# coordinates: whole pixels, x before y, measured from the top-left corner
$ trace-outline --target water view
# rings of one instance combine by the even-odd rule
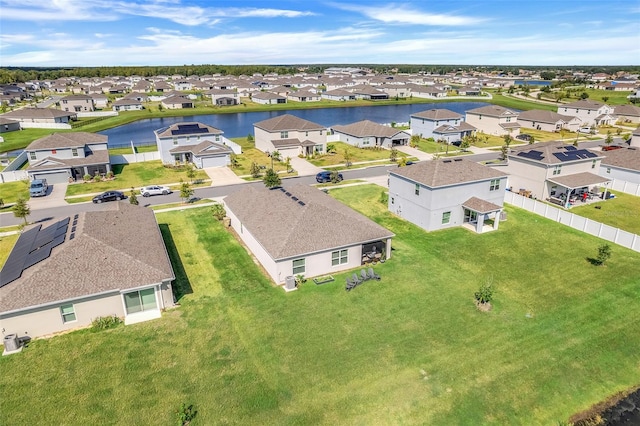
[[[260,121],[288,113],[324,126],[343,125],[352,123],[367,119],[379,123],[405,123],[409,121],[409,116],[414,113],[434,108],[447,109],[463,114],[467,110],[489,105],[484,102],[450,102],[446,103],[432,103],[335,108],[253,112],[241,113],[200,115],[146,119],[98,132],[109,137],[109,147],[128,145],[132,142],[136,145],[152,144],[156,142],[153,131],[179,122],[192,121],[197,121],[214,127],[224,131],[225,136],[229,138],[246,136],[253,133],[253,124]]]

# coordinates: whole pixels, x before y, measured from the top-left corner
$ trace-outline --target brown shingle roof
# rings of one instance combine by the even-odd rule
[[[411,117],[422,118],[430,120],[441,120],[462,119],[462,115],[450,110],[442,108],[432,109],[411,114]]]
[[[336,125],[332,127],[333,131],[357,137],[383,137],[390,138],[403,131],[392,127],[386,126],[367,120],[357,122],[347,125]]]
[[[560,121],[568,122],[576,118],[573,116],[562,115],[552,111],[540,110],[527,110],[529,111],[524,111],[519,114],[518,119],[519,120],[533,121],[543,123],[549,123],[554,124]]]
[[[315,123],[295,116],[290,114],[285,114],[273,118],[254,123],[254,126],[269,132],[275,132],[289,130],[323,130],[325,127]]]
[[[626,148],[624,149],[620,149],[608,151],[606,152],[601,164],[607,166],[607,165],[636,171],[640,171],[640,149],[636,148]]]
[[[74,112],[70,112],[52,109],[50,108],[25,108],[16,110],[6,113],[1,116],[16,119],[39,119],[65,117],[74,117],[78,115]]]
[[[611,181],[612,180],[589,172],[582,172],[574,174],[562,176],[555,176],[548,179],[551,182],[556,183],[568,188],[575,188],[586,187],[591,185],[600,184]]]
[[[26,149],[26,151],[30,151],[52,149],[83,147],[88,144],[103,143],[108,143],[108,136],[95,133],[81,132],[70,132],[68,133],[56,133],[33,141]]]
[[[502,207],[493,203],[481,199],[476,197],[472,197],[466,201],[461,205],[464,207],[470,209],[478,213],[483,214],[492,212],[497,211],[502,209]]]
[[[246,186],[240,190],[229,195],[224,200],[226,205],[238,218],[246,229],[250,232],[273,259],[282,259],[300,256],[310,253],[361,243],[375,241],[392,237],[393,233],[317,189],[306,185],[297,185],[287,189],[291,196],[278,189],[269,190],[263,187]],[[297,201],[303,201],[303,206]],[[299,199],[294,200],[292,195]]]
[[[105,204],[103,211],[79,213],[75,237],[52,249],[50,257],[25,270],[20,278],[0,288],[0,313],[43,304],[106,292],[128,289],[174,279],[173,271],[153,211],[143,207],[131,205],[128,201]]]
[[[396,171],[390,171],[390,175],[395,175],[403,177],[431,188],[485,180],[490,180],[507,176],[505,173],[483,165],[461,158],[459,159],[445,159],[422,162],[413,165],[409,167],[400,168]]]
[[[52,170],[66,168],[102,164],[106,164],[110,162],[109,154],[108,150],[95,150],[83,157],[59,158],[51,156],[43,159],[29,166],[26,170],[33,171]]]
[[[472,113],[470,114],[481,115],[496,117],[518,116],[518,113],[514,111],[508,109],[497,105],[490,105],[484,106],[466,111],[467,114]]]

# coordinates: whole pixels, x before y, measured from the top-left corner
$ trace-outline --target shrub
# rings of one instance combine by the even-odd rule
[[[493,294],[494,290],[493,290],[491,281],[481,285],[478,291],[474,293],[475,300],[479,303],[483,304],[490,303],[493,298]]]
[[[89,174],[85,174],[83,177],[83,180],[86,181],[90,181],[92,178],[93,177]]]
[[[226,215],[226,212],[222,204],[216,203],[211,207],[212,214],[216,219],[220,221],[223,220]]]
[[[253,178],[258,178],[260,175],[260,169],[257,163],[253,161],[250,167],[250,173]]]
[[[95,331],[105,330],[109,329],[114,328],[121,324],[122,320],[118,317],[114,315],[110,316],[98,317],[92,321],[92,330]]]
[[[189,424],[196,416],[197,412],[192,404],[188,405],[183,402],[180,407],[176,412],[176,418],[178,426],[185,426]]]
[[[107,172],[106,176],[109,180],[110,179],[114,178],[114,174],[113,171],[108,171],[110,172]]]
[[[388,193],[386,192],[382,192],[379,198],[379,202],[386,206],[388,205]]]
[[[599,246],[598,249],[598,253],[596,259],[598,265],[604,265],[604,264],[611,256],[611,248],[608,244],[604,244]]]

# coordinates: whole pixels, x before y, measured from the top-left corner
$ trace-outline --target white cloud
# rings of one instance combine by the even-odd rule
[[[389,4],[384,6],[378,7],[357,6],[342,4],[333,4],[336,8],[360,13],[371,19],[390,24],[407,24],[418,25],[441,26],[460,26],[476,24],[487,20],[483,18],[450,14],[437,14],[425,12],[415,9],[405,5]]]

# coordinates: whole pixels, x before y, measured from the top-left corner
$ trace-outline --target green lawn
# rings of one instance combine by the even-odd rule
[[[615,191],[611,191],[615,196],[615,198],[589,205],[579,205],[570,209],[572,213],[633,233],[640,235],[640,222],[638,218],[640,214],[640,197]]]
[[[109,148],[109,155],[121,155],[132,154],[132,151],[130,147],[126,147],[122,148]],[[145,145],[143,146],[137,146],[135,150],[139,153],[154,152],[158,150],[157,145]]]
[[[289,294],[273,287],[234,237],[211,217],[209,207],[157,214],[174,265],[181,307],[165,313],[161,319],[98,333],[82,331],[32,343],[21,354],[0,358],[0,424],[72,424],[170,424],[180,403],[194,404],[198,414],[193,424],[470,424],[554,424],[614,393],[640,384],[640,335],[634,331],[640,317],[639,254],[615,246],[607,267],[592,266],[586,258],[594,255],[600,240],[510,206],[499,231],[479,236],[463,229],[427,233],[389,214],[379,200],[383,189],[369,185],[333,189],[329,192],[395,232],[393,259],[375,268],[383,280],[365,283],[349,293],[344,291],[344,274],[334,274],[337,281],[317,287],[310,280],[297,291]],[[487,314],[475,310],[472,294],[488,279],[496,286],[494,309]]]
[[[309,162],[319,167],[327,167],[345,164],[345,150],[348,150],[351,156],[350,162],[352,163],[381,160],[388,160],[390,157],[390,150],[381,148],[380,149],[368,148],[360,148],[341,142],[333,142],[329,143],[335,147],[335,152],[330,154],[329,153],[325,154],[317,155],[309,160]],[[398,151],[398,158],[403,157],[409,157],[404,153]]]
[[[72,184],[68,186],[66,195],[69,196],[101,192],[114,189],[127,190],[133,187],[139,187],[152,184],[157,184],[178,183],[182,179],[187,182],[191,181],[187,176],[185,169],[165,167],[162,164],[160,160],[140,163],[134,163],[126,165],[113,165],[112,168],[116,179],[108,181]],[[196,170],[196,177],[193,179],[209,179],[204,171],[200,170]]]
[[[10,208],[9,205],[15,203],[19,197],[27,200],[30,198],[29,191],[29,182],[25,180],[24,181],[20,181],[0,183],[0,199],[2,199],[5,205],[5,208]]]
[[[0,236],[0,269],[3,267],[6,260],[15,243],[18,238],[19,234],[10,234],[12,235]],[[9,229],[3,228],[0,232],[7,232]]]

